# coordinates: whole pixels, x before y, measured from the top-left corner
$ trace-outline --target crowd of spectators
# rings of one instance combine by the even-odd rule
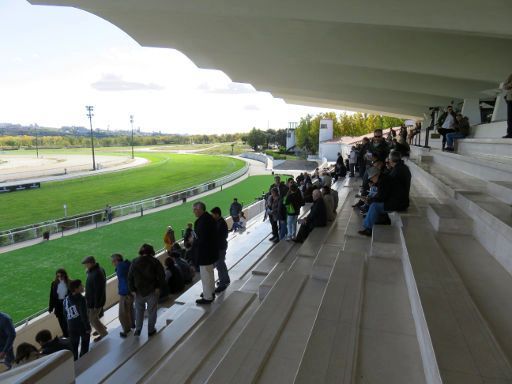
[[[331,187],[335,180],[347,174],[347,164],[351,176],[361,175],[363,183],[360,195],[360,202],[356,204],[366,216],[361,234],[370,235],[374,224],[379,222],[381,215],[393,210],[399,211],[407,209],[409,202],[410,173],[396,144],[404,140],[405,134],[402,130],[398,140],[392,133],[386,141],[381,130],[376,130],[372,139],[365,139],[361,145],[353,147],[346,165],[340,153],[336,162],[331,168],[317,169],[311,175],[306,172],[300,174],[295,178],[290,177],[285,182],[277,175],[265,196],[265,213],[271,225],[272,233],[271,241],[278,242],[284,240],[302,243],[315,228],[324,227],[335,219],[339,199],[337,191]],[[138,252],[138,257],[131,261],[116,253],[111,256],[118,282],[120,337],[125,338],[133,331],[133,336],[139,336],[143,330],[144,316],[147,310],[147,333],[150,338],[157,332],[156,326],[158,302],[170,295],[182,292],[194,279],[194,275],[199,272],[203,292],[195,303],[206,306],[215,300],[216,295],[224,291],[231,282],[225,260],[228,244],[228,226],[219,207],[215,207],[208,212],[204,203],[198,201],[193,205],[194,223],[189,223],[183,234],[183,248],[176,240],[173,228],[169,226],[164,232],[163,240],[166,257],[161,261],[155,257],[156,252],[152,245],[143,243]],[[106,302],[106,272],[92,255],[81,260],[86,269],[85,285],[79,279],[71,280],[64,269],[58,269],[50,286],[49,312],[54,314],[58,320],[63,337],[53,337],[48,329],[40,331],[35,340],[40,347],[21,342],[14,355],[13,346],[16,333],[9,315],[0,312],[0,360],[7,369],[33,360],[43,355],[67,348],[73,353],[75,360],[87,353],[91,336],[95,336],[93,342],[98,342],[108,334],[108,330],[101,320]],[[236,197],[228,210],[233,222],[232,231],[244,228],[246,219],[241,206]],[[299,219],[301,209],[307,203],[312,203],[308,215]],[[219,278],[215,286],[214,269],[217,269]]]
[[[330,169],[321,170],[317,168],[313,174],[301,173],[295,179],[291,177],[285,182],[281,180],[280,176],[275,176],[274,182],[269,188],[268,192],[265,196],[266,208],[266,214],[272,227],[272,236],[269,241],[277,242],[284,240],[299,242],[303,242],[310,232],[316,227],[326,226],[327,221],[334,220],[338,202],[338,192],[331,188],[333,181],[333,176],[337,173],[336,164]],[[299,220],[301,208],[306,203],[312,203],[308,217]],[[300,228],[297,233],[297,223],[301,224]]]

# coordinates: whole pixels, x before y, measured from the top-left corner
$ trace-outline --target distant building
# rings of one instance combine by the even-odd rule
[[[293,149],[296,145],[296,143],[295,130],[298,124],[299,123],[294,122],[290,122],[289,125],[288,129],[286,131],[286,150]]]
[[[325,158],[329,161],[336,161],[338,152],[341,152],[341,144],[338,140],[333,140],[334,131],[333,133],[333,120],[329,119],[323,119],[320,121],[319,138],[319,145],[318,156],[320,159]]]

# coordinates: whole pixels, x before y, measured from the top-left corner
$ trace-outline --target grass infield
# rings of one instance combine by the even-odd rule
[[[157,249],[163,248],[163,235],[167,225],[172,225],[176,232],[177,237],[181,237],[181,229],[185,228],[187,222],[193,222],[195,218],[192,213],[193,200],[183,205],[157,212],[70,236],[2,254],[0,254],[0,260],[4,273],[0,274],[0,310],[9,314],[17,322],[46,307],[48,303],[50,284],[56,269],[62,267],[66,269],[72,279],[85,279],[84,267],[79,263],[86,255],[93,255],[108,274],[114,273],[109,259],[112,253],[120,253],[129,259],[136,257],[139,246],[146,242],[151,244]],[[221,207],[224,216],[228,215],[232,199],[236,197],[247,206],[261,195],[262,191],[267,190],[273,179],[269,174],[264,176],[253,176],[235,185],[200,199],[206,204],[208,211],[215,206]]]
[[[159,153],[138,152],[137,156],[151,160],[150,164],[137,168],[105,174],[61,181],[43,183],[40,189],[7,193],[0,196],[1,207],[0,214],[0,231],[43,221],[60,218],[64,215],[63,204],[67,204],[67,215],[71,216],[104,208],[106,204],[116,205],[135,201],[183,189],[230,174],[243,167],[245,162],[237,159],[226,157],[202,155]]]

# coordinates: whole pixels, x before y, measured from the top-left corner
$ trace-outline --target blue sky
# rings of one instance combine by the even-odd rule
[[[250,84],[233,83],[222,71],[198,69],[184,54],[172,49],[141,47],[125,33],[110,23],[92,14],[73,8],[47,6],[33,6],[24,0],[0,0],[0,47],[2,55],[0,62],[0,123],[6,122],[59,127],[65,125],[87,125],[85,105],[95,105],[94,127],[117,129],[129,129],[129,114],[135,115],[135,125],[145,131],[157,131],[179,133],[241,132],[255,127],[285,128],[289,121],[296,121],[307,113],[317,113],[323,109],[289,105],[265,92],[257,92]]]

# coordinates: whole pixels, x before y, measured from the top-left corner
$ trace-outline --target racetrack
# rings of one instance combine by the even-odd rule
[[[92,169],[92,158],[90,155],[74,154],[57,153],[40,155],[38,159],[35,155],[13,154],[0,154],[0,183],[6,183],[18,181],[21,182],[28,179],[35,179],[55,175],[61,175],[91,171]],[[147,163],[147,159],[139,158],[132,159],[128,156],[118,156],[96,155],[96,168],[99,170],[115,170],[133,167]]]

